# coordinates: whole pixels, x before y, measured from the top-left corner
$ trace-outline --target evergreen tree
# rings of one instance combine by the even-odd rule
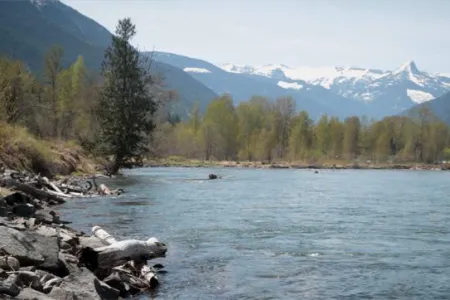
[[[115,34],[112,38],[112,44],[107,48],[102,66],[102,74],[104,78],[104,87],[101,93],[99,115],[101,130],[106,153],[113,156],[114,160],[110,172],[114,174],[127,162],[135,158],[139,158],[148,151],[149,142],[148,138],[150,133],[154,129],[153,116],[156,110],[156,103],[150,89],[152,81],[149,71],[141,59],[138,51],[129,43],[136,33],[135,26],[128,17],[118,22]]]

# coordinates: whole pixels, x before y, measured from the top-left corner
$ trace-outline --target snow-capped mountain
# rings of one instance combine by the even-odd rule
[[[388,114],[397,113],[409,108],[416,104],[422,103],[431,100],[444,94],[450,90],[450,75],[444,74],[430,74],[419,70],[413,61],[408,61],[395,70],[391,71],[351,67],[338,67],[322,68],[300,67],[295,68],[283,65],[265,65],[256,67],[228,64],[220,65],[222,69],[232,73],[241,73],[262,76],[273,79],[281,87],[288,89],[295,89],[301,86],[301,81],[314,85],[323,87],[336,94],[346,98],[360,101],[374,109],[375,116],[380,117]]]
[[[306,110],[312,118],[316,118],[323,114],[338,116],[342,118],[353,115],[361,115],[368,114],[365,104],[353,99],[347,99],[328,90],[319,85],[314,85],[302,80],[293,81],[285,76],[282,71],[274,70],[270,76],[263,76],[259,74],[253,74],[254,69],[238,68],[226,70],[206,61],[171,53],[155,52],[151,54],[155,60],[166,63],[181,69],[212,90],[219,95],[226,93],[231,94],[236,104],[242,101],[248,100],[253,96],[262,96],[274,100],[279,97],[289,96],[293,98],[296,104],[297,110]]]

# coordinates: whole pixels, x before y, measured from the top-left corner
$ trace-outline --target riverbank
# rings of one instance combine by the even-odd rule
[[[319,163],[314,163],[310,164],[306,163],[293,163],[283,162],[275,163],[236,161],[207,161],[190,159],[186,159],[178,157],[173,157],[169,158],[148,160],[144,162],[144,167],[175,167],[198,168],[209,168],[213,167],[224,168],[247,168],[270,169],[327,169],[331,170],[342,169],[391,170],[419,170],[442,171],[450,170],[450,164],[433,164],[411,163],[382,163],[378,164],[374,163],[350,163],[339,161]]]
[[[84,174],[91,174],[95,173],[98,162],[79,146],[76,143],[57,140],[46,140],[40,139],[29,133],[25,128],[4,123],[0,123],[0,163],[2,167],[20,171],[24,170],[35,173],[39,173],[43,176],[51,178],[57,175]]]
[[[117,241],[97,225],[92,228],[92,236],[69,227],[70,222],[61,219],[57,210],[58,206],[67,201],[77,201],[78,197],[105,196],[116,195],[123,192],[122,190],[111,191],[105,184],[97,184],[94,178],[91,183],[85,179],[51,181],[45,177],[8,170],[0,176],[1,193],[8,194],[0,200],[0,298],[29,299],[116,299],[129,297],[155,288],[158,283],[157,273],[162,271],[163,265],[147,266],[147,259],[164,256],[168,248],[154,237],[144,241],[133,240]]]

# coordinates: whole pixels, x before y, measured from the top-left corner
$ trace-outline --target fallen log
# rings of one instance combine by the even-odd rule
[[[99,226],[94,226],[92,229],[92,231],[95,237],[96,237],[105,245],[110,245],[118,242],[117,241],[117,240],[109,234]]]
[[[109,269],[109,268],[121,265],[131,260],[147,260],[158,257],[163,257],[168,249],[165,244],[160,242],[155,238],[151,238],[146,241],[134,240],[126,240],[117,242],[111,245],[97,248],[94,249],[97,255],[97,267],[101,269]]]
[[[143,265],[140,271],[140,274],[145,282],[149,284],[151,288],[152,288],[156,287],[159,283],[156,275],[154,271],[147,265]]]
[[[14,188],[24,193],[32,196],[40,200],[52,200],[60,204],[65,203],[65,200],[61,197],[33,187],[32,186],[27,184],[21,183],[13,179],[0,179],[0,184],[9,188]]]
[[[146,241],[132,240],[117,241],[114,237],[97,225],[92,228],[93,235],[99,239],[105,246],[94,248],[84,248],[79,262],[84,262],[99,278],[103,278],[114,285],[120,290],[122,295],[129,292],[133,294],[139,291],[145,290],[153,288],[159,284],[155,269],[148,266],[146,261],[152,258],[164,256],[167,250],[166,244],[160,242],[155,238],[151,238]],[[133,289],[131,290],[121,285],[118,279],[120,277],[120,282],[124,282]]]
[[[63,198],[72,198],[72,196],[68,194],[65,194],[61,192],[61,193],[47,189],[48,188],[45,188],[42,190],[52,195]]]
[[[43,183],[52,188],[54,192],[58,193],[56,194],[64,195],[64,193],[53,183],[46,177],[40,177],[40,179]]]
[[[105,195],[111,195],[112,193],[110,189],[104,184],[100,184],[99,189],[100,194]]]

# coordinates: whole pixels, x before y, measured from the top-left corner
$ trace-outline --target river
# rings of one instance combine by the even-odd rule
[[[167,256],[156,261],[164,265],[168,273],[159,275],[161,284],[153,299],[450,299],[450,208],[449,185],[450,173],[427,171],[335,170],[320,170],[317,174],[310,170],[212,169],[164,168],[150,168],[127,171],[126,178],[108,181],[112,187],[123,187],[128,192],[115,198],[95,198],[70,201],[60,210],[64,218],[73,221],[73,227],[89,233],[92,225],[100,225],[120,239],[129,238],[146,239],[152,235],[169,245]],[[223,180],[205,180],[210,172],[223,176]]]

